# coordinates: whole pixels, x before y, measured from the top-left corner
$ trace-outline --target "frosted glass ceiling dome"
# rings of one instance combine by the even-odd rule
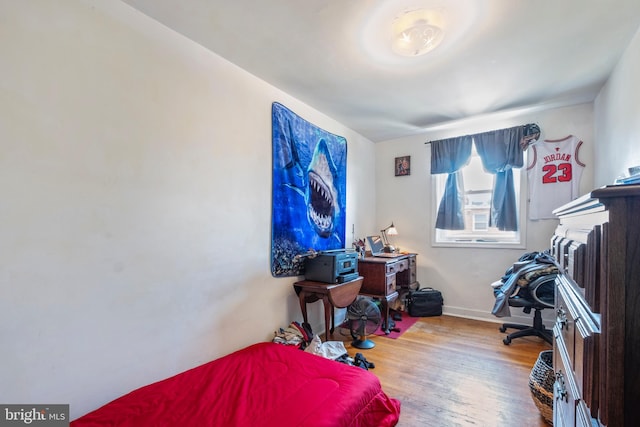
[[[440,18],[437,12],[424,9],[420,9],[405,12],[394,20],[392,24],[392,50],[399,55],[408,56],[417,56],[425,54],[433,50],[439,46],[445,35]]]

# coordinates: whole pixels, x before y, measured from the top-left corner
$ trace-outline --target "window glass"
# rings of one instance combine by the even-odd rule
[[[473,222],[472,229],[475,232],[484,231],[488,231],[489,225],[489,217],[488,213],[472,213],[472,218]]]

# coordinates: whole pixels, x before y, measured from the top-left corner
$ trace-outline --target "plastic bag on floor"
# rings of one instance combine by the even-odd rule
[[[304,351],[314,354],[333,360],[335,360],[344,355],[348,353],[345,347],[343,342],[339,341],[328,341],[323,343],[318,335],[316,334]]]

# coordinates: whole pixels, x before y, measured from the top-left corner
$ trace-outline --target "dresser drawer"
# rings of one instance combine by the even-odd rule
[[[386,294],[388,295],[392,293],[396,290],[396,275],[394,274],[390,274],[386,276]]]
[[[574,280],[579,286],[584,283],[585,271],[585,256],[586,244],[577,241],[573,241],[568,247],[567,252],[567,257],[566,274]]]
[[[561,337],[563,344],[566,349],[566,355],[569,369],[573,369],[575,354],[575,318],[571,309],[569,301],[570,295],[566,287],[561,284],[556,291],[556,319],[554,327],[554,331]]]
[[[417,275],[415,269],[411,269],[413,270],[410,270],[409,279],[409,284],[415,284],[417,281]]]
[[[407,269],[409,265],[408,261],[407,259],[403,259],[392,263],[388,263],[386,266],[386,273],[389,274],[395,274],[399,272],[401,272]]]
[[[568,363],[576,382],[581,399],[590,407],[597,404],[595,397],[595,390],[598,386],[596,373],[597,367],[596,350],[600,328],[600,317],[590,311],[580,290],[576,288],[566,276],[560,275],[558,279],[558,285],[556,295],[556,322],[554,328],[561,337],[566,350]]]
[[[416,268],[417,264],[416,256],[412,254],[408,258],[409,267],[412,268]]]
[[[572,380],[573,378],[567,355],[567,350],[556,325],[554,329],[554,345],[553,362],[556,379],[554,386],[554,397],[553,410],[554,426],[575,426],[576,405],[577,391]]]

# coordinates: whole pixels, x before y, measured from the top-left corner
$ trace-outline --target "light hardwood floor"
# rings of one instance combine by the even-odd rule
[[[401,415],[398,427],[448,427],[452,426],[513,427],[537,427],[548,426],[540,414],[532,399],[528,386],[529,374],[541,351],[552,348],[538,337],[517,338],[508,346],[503,344],[502,339],[505,335],[498,330],[500,324],[446,316],[422,318],[398,339],[369,336],[377,345],[371,350],[362,350],[351,347],[351,338],[345,335],[344,330],[336,330],[330,340],[343,340],[351,357],[359,352],[376,365],[371,371],[378,376],[386,393],[401,401]]]

